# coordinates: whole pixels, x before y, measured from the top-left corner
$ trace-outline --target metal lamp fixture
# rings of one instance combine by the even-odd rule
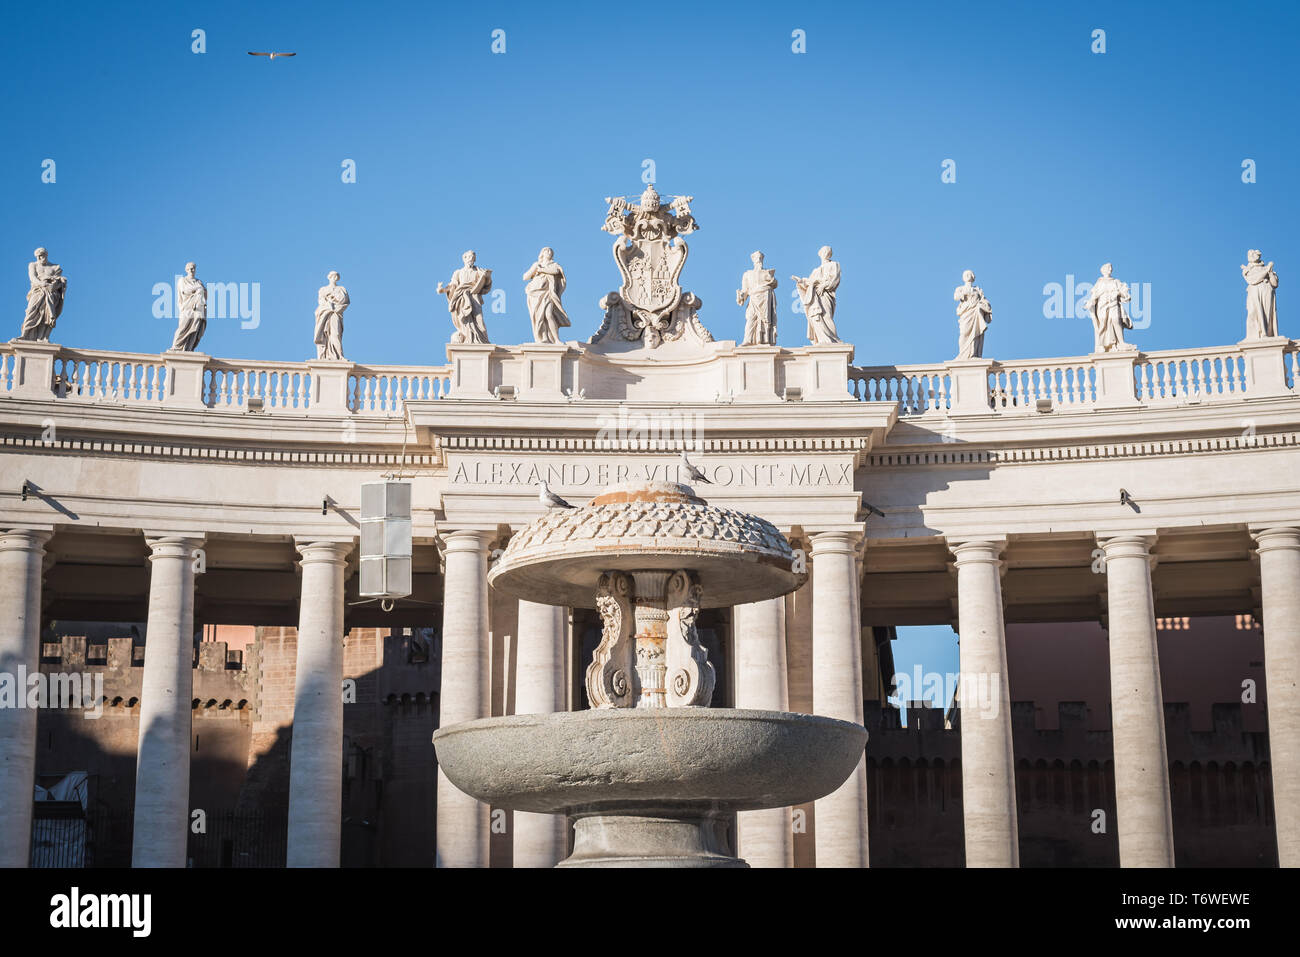
[[[411,482],[385,480],[362,483],[360,527],[360,596],[392,599],[410,596],[412,589],[412,549]]]

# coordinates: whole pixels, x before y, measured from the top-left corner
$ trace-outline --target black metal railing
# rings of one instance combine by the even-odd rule
[[[34,806],[30,863],[33,868],[123,868],[131,866],[134,813],[102,807],[81,808],[79,802],[39,801]],[[201,818],[191,817],[187,846],[187,866],[198,868],[272,868],[285,866],[287,842],[287,816],[284,811],[209,811]]]
[[[192,831],[198,824],[192,817],[188,848],[189,866],[197,868],[273,868],[285,866],[287,843],[287,813],[258,811],[210,811],[202,822],[205,831],[198,833]]]

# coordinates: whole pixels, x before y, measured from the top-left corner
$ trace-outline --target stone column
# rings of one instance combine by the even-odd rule
[[[51,535],[49,530],[25,529],[0,530],[0,674],[11,676],[17,693],[26,703],[26,676],[39,672],[41,594],[44,547]],[[0,707],[0,818],[0,868],[27,867],[29,862],[35,770],[37,710],[26,707]]]
[[[203,545],[204,535],[163,535],[146,538],[150,549],[150,584],[138,736],[132,862],[132,867],[185,867],[189,829],[189,793],[192,716],[192,673],[194,662],[194,595],[196,551]]]
[[[519,600],[518,607],[515,714],[546,714],[565,710],[565,632],[567,617],[566,608]],[[568,825],[566,816],[514,811],[513,863],[515,867],[552,867],[566,856]]]
[[[733,606],[733,645],[735,660],[735,707],[742,709],[789,711],[786,675],[785,598],[780,597],[765,601]],[[793,867],[793,844],[791,808],[784,807],[737,813],[738,853],[753,867]]]
[[[1267,527],[1254,533],[1260,561],[1269,744],[1279,867],[1300,867],[1300,526]]]
[[[1112,726],[1120,865],[1124,867],[1171,867],[1175,865],[1167,752],[1150,568],[1155,560],[1149,553],[1155,534],[1129,534],[1097,537],[1104,551],[1107,580]]]
[[[958,578],[958,614],[959,618],[961,761],[966,867],[1019,867],[1012,727],[999,558],[1005,542],[984,540],[950,543]]]
[[[293,723],[291,741],[287,849],[287,867],[338,867],[340,862],[343,738],[344,566],[354,543],[333,541],[299,541],[296,547],[301,556],[302,580],[297,644]]]
[[[856,544],[860,533],[854,531],[828,531],[812,535],[812,558],[814,566],[813,619],[813,701],[815,713],[863,724],[863,702],[860,640],[853,605],[855,600]],[[835,791],[815,803],[816,866],[820,867],[868,867],[866,766],[864,755],[853,774]]]
[[[809,576],[804,585],[797,590],[785,596],[786,616],[786,683],[790,711],[797,713],[813,714],[813,628],[812,599],[815,570],[808,555],[811,547],[804,539],[794,538],[791,543],[802,553],[802,566]],[[816,830],[815,817],[816,802],[811,801],[792,808],[793,867],[810,868],[816,866],[815,853]]]
[[[462,530],[445,534],[445,568],[439,728],[486,716],[490,697],[487,626],[488,585],[486,580],[488,531]],[[486,867],[489,860],[489,807],[460,791],[439,768],[437,791],[437,867]]]

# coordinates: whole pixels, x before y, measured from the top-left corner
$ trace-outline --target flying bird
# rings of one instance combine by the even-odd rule
[[[681,453],[681,461],[686,471],[689,478],[693,481],[712,484],[710,480],[705,476],[704,472],[692,464],[687,457],[687,452],[684,448]]]
[[[575,507],[562,498],[549,490],[547,483],[543,479],[538,482],[539,492],[538,499],[546,508],[560,508],[571,509]]]
[[[248,55],[269,57],[272,61],[277,57],[291,57],[297,54],[294,52],[260,52],[248,51]]]

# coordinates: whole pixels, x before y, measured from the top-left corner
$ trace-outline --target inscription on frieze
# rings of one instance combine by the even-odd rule
[[[597,490],[611,484],[636,481],[691,484],[707,495],[708,484],[693,483],[679,459],[666,456],[662,458],[641,458],[625,460],[565,460],[498,457],[466,458],[451,462],[448,471],[452,486],[534,487],[542,480],[552,488]],[[853,485],[853,463],[839,458],[783,458],[766,461],[735,459],[711,462],[706,455],[692,462],[703,471],[712,486],[729,489],[742,488],[769,489],[831,488],[851,489]]]

